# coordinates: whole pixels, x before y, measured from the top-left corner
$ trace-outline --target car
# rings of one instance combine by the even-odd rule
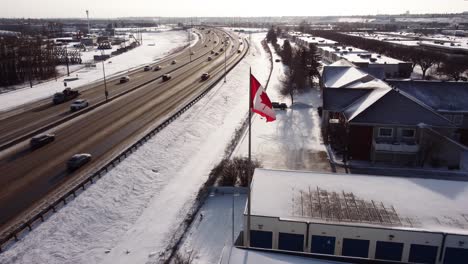
[[[162,77],[162,81],[164,82],[170,80],[172,78],[170,74],[163,74]]]
[[[170,63],[173,65],[174,65],[178,62],[175,60],[174,60]]]
[[[212,49],[211,52],[211,54],[214,54],[215,53]]]
[[[242,43],[244,42],[240,42],[240,45],[244,44]]]
[[[150,71],[151,70],[151,66],[148,65],[144,67],[144,71]]]
[[[218,56],[220,54],[217,52],[213,55]]]
[[[208,58],[208,61],[212,61],[212,57],[210,55]]]
[[[222,52],[223,52],[224,49],[222,48],[221,47],[219,51]]]
[[[31,150],[34,150],[39,148],[54,141],[55,139],[55,135],[53,134],[41,134],[43,135],[38,135],[31,138],[30,142],[30,146]]]
[[[208,45],[204,45],[205,48],[209,46]]]
[[[87,153],[79,153],[81,154],[76,154],[71,157],[67,162],[67,168],[69,172],[74,171],[78,169],[91,160],[92,156],[91,154]]]
[[[154,71],[158,71],[162,69],[163,68],[159,65],[158,65],[154,67]]]
[[[240,49],[236,52],[241,53],[241,50]]]
[[[204,81],[210,78],[210,74],[208,73],[203,73],[201,76],[201,80]]]
[[[75,100],[70,106],[71,113],[72,112],[77,111],[86,107],[89,105],[88,101],[84,99],[77,99],[79,100]]]
[[[120,83],[125,83],[130,81],[130,77],[128,76],[124,76],[120,78]]]
[[[217,42],[218,41],[214,41],[215,45]]]
[[[281,62],[281,60],[280,59],[276,59],[275,62]]]

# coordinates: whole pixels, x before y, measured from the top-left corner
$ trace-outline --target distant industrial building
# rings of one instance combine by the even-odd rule
[[[349,257],[351,264],[356,258],[415,263],[434,263],[455,264],[468,263],[468,186],[468,182],[415,178],[321,173],[256,169],[251,184],[251,217],[250,246],[258,248],[315,254],[322,254]],[[244,242],[247,234],[247,209],[244,214]]]

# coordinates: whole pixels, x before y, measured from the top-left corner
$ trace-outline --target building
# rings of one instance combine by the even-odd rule
[[[293,252],[305,252],[311,254],[324,254],[342,256],[353,258],[360,258],[419,263],[468,263],[468,186],[468,182],[400,177],[373,176],[256,169],[251,184],[251,220],[250,243],[252,247]],[[244,214],[244,242],[247,238],[247,208]]]
[[[409,81],[389,80],[388,83],[395,88],[404,92],[418,99],[449,120],[458,128],[456,138],[464,145],[468,146],[468,101],[466,100],[468,97],[468,83],[466,82],[429,81]]]
[[[409,78],[413,70],[411,63],[402,61],[378,54],[369,52],[365,50],[347,46],[332,46],[326,47],[319,47],[318,49],[324,61],[331,63],[344,59],[363,69],[368,69],[371,71],[380,70],[383,74],[384,78]]]
[[[343,60],[323,68],[321,84],[323,97],[322,125],[324,137],[330,141],[332,145],[344,152],[347,159],[389,163],[408,166],[420,166],[445,167],[449,169],[465,169],[465,156],[468,152],[468,148],[454,140],[454,134],[457,128],[453,121],[430,106],[431,97],[427,95],[418,97],[403,89],[396,89],[387,83],[356,67],[347,61]],[[392,84],[401,87],[413,81],[399,81]]]

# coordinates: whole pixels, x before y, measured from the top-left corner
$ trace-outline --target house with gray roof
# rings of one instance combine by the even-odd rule
[[[324,67],[321,81],[323,100],[322,125],[325,138],[343,152],[347,159],[389,163],[416,166],[423,166],[429,162],[452,168],[459,168],[467,148],[453,140],[453,134],[457,128],[452,119],[440,112],[426,100],[429,96],[421,96],[413,88],[413,93],[406,91],[411,89],[398,89],[343,61]],[[405,86],[404,80],[391,85]],[[433,102],[441,102],[434,98]]]
[[[428,106],[452,122],[457,127],[456,138],[464,145],[468,146],[468,82],[462,82],[430,81],[411,81],[389,80],[388,84],[400,91],[402,91],[423,102]]]

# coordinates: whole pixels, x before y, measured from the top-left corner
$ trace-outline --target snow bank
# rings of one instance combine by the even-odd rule
[[[264,38],[265,33],[252,34],[253,45],[248,55],[227,77],[227,83],[221,82],[193,107],[128,158],[62,209],[5,252],[0,255],[0,263],[143,263],[156,260],[165,247],[173,232],[181,224],[197,193],[212,168],[222,157],[226,145],[247,112],[248,98],[249,66],[261,82],[265,82],[269,72],[269,60],[259,41]]]

